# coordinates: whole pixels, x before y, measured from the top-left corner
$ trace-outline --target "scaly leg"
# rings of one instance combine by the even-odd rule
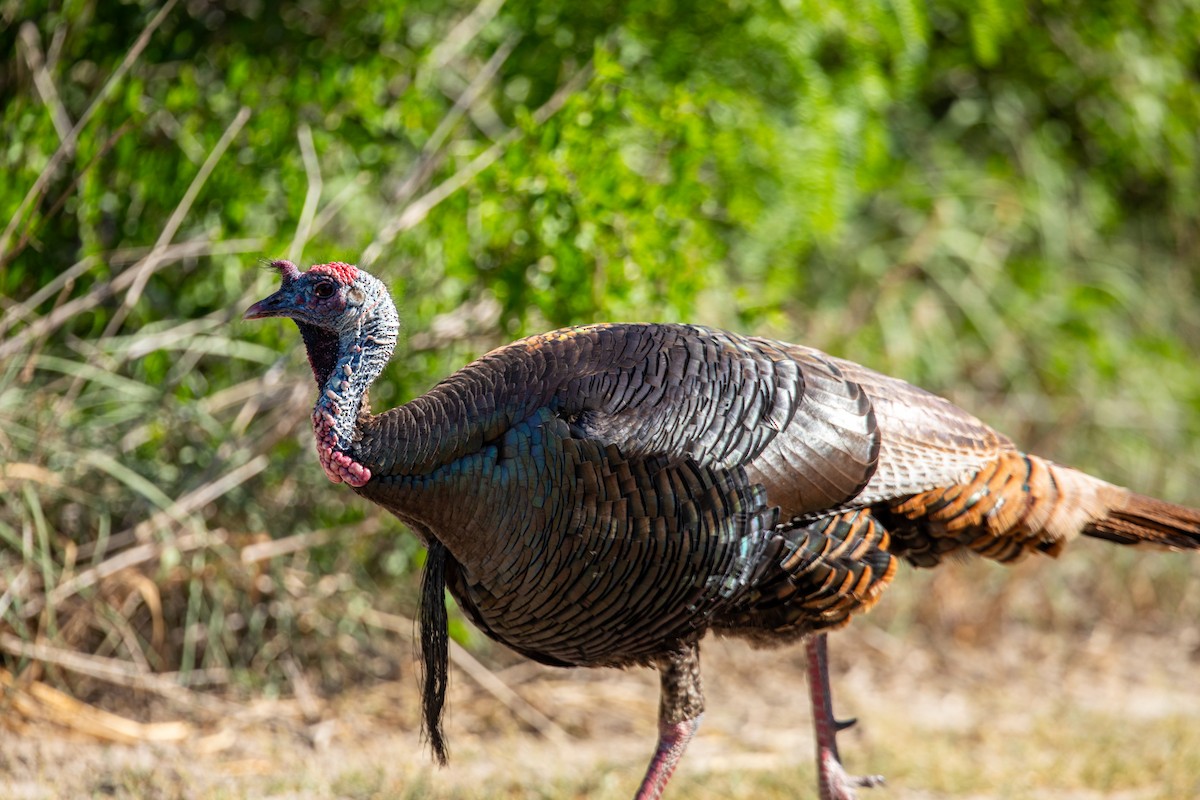
[[[697,646],[690,645],[657,660],[661,683],[658,744],[635,800],[659,800],[684,751],[698,728],[704,707]]]
[[[883,785],[883,777],[878,775],[861,777],[848,775],[841,764],[836,741],[837,733],[850,727],[855,723],[854,719],[839,721],[834,718],[828,672],[826,634],[811,634],[806,641],[807,667],[816,741],[819,800],[856,800],[855,789]]]
[[[658,745],[643,781],[634,800],[659,800],[668,781],[699,725],[700,717],[671,725],[660,724]]]

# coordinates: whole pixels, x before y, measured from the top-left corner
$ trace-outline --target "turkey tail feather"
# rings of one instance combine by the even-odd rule
[[[448,682],[449,645],[448,618],[444,593],[446,583],[447,549],[438,539],[430,538],[423,577],[420,610],[420,638],[423,667],[423,726],[437,761],[444,766],[448,761],[447,747],[442,726],[442,720]]]
[[[1082,533],[1086,535],[1128,545],[1144,545],[1183,550],[1190,549],[1200,549],[1200,510],[1170,503],[1129,491],[1123,502],[1118,502],[1101,518],[1084,526]]]
[[[1013,451],[1005,453],[962,482],[910,496],[892,504],[889,511],[904,521],[893,530],[894,551],[920,566],[933,566],[947,553],[964,548],[1001,562],[1014,561],[1034,551],[1057,557],[1067,543],[1081,534],[1129,545],[1142,545],[1176,549],[1200,549],[1200,511],[1144,496],[1034,455]]]

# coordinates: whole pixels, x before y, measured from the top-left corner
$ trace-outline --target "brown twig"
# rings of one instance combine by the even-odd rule
[[[242,548],[240,552],[240,561],[244,564],[251,564],[290,554],[322,545],[335,536],[344,532],[344,528],[327,528],[268,541],[255,543]],[[355,526],[354,537],[360,537],[373,535],[383,530],[383,525],[374,516]]]
[[[117,685],[154,693],[185,706],[202,709],[223,715],[244,710],[238,704],[199,694],[158,675],[141,673],[137,668],[122,660],[85,654],[36,642],[27,642],[10,633],[0,631],[0,649],[13,655],[60,667],[69,671]]]
[[[28,719],[48,720],[77,732],[102,740],[131,744],[143,742],[176,742],[189,737],[193,732],[192,726],[184,722],[143,723],[86,704],[40,681],[25,681],[14,679],[7,670],[0,670],[0,686],[8,695],[15,711]]]

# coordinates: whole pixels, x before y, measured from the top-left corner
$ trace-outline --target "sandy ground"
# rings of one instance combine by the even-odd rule
[[[307,723],[296,700],[265,701],[197,726],[197,734],[176,745],[112,745],[79,736],[60,726],[16,721],[0,731],[0,783],[6,798],[140,797],[155,798],[372,798],[459,797],[622,798],[631,796],[654,744],[657,678],[650,670],[555,670],[522,663],[497,674],[552,720],[562,734],[539,735],[515,719],[511,709],[459,672],[453,676],[447,726],[451,747],[450,767],[434,768],[416,730],[418,693],[411,678],[310,701]],[[859,794],[863,798],[1067,798],[1071,800],[1200,797],[1200,660],[1188,635],[1119,637],[1101,628],[1071,637],[1017,629],[999,646],[912,646],[870,625],[858,625],[831,638],[838,714],[859,717],[861,724],[843,736],[842,753],[849,769],[887,774],[888,787]],[[703,725],[666,797],[814,797],[809,711],[799,648],[754,652],[739,642],[708,639],[703,650],[708,706]]]

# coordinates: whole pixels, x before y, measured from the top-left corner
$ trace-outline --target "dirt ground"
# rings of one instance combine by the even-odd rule
[[[418,734],[418,691],[412,679],[354,689],[333,697],[264,701],[196,725],[195,733],[180,743],[115,745],[76,735],[63,726],[12,718],[0,734],[0,785],[6,798],[144,797],[149,798],[623,798],[631,796],[654,744],[658,678],[651,670],[557,670],[521,663],[497,675],[553,722],[547,734],[537,734],[500,701],[457,670],[452,677],[447,729],[452,752],[449,768],[434,768]],[[1200,797],[1200,663],[1194,634],[1121,637],[1100,627],[1085,635],[1066,636],[1016,629],[1000,646],[913,646],[866,623],[831,637],[836,709],[861,723],[843,736],[842,753],[849,770],[885,773],[889,785],[859,795],[884,800],[939,798],[1053,798],[1073,800]],[[702,649],[709,711],[666,797],[814,797],[810,721],[800,648],[755,652],[740,642],[708,639]]]

